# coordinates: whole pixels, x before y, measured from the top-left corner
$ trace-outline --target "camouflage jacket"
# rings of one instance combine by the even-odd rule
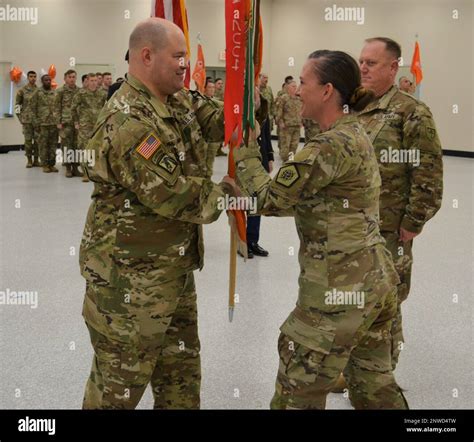
[[[239,148],[235,154],[237,182],[246,195],[256,197],[259,214],[276,215],[294,215],[300,241],[299,262],[301,271],[299,281],[299,306],[305,309],[312,308],[328,311],[344,310],[347,306],[325,306],[324,294],[329,290],[365,290],[370,295],[382,296],[394,289],[398,279],[389,253],[384,246],[385,242],[379,231],[379,194],[381,181],[373,148],[365,132],[355,116],[348,115],[341,118],[330,128],[313,139],[289,161],[284,164],[273,179],[264,170],[258,158],[258,150],[253,148]]]
[[[380,201],[381,230],[386,231],[398,231],[400,227],[412,232],[420,233],[425,223],[440,209],[442,199],[443,179],[442,150],[431,112],[427,106],[412,96],[401,91],[394,85],[385,95],[368,105],[359,115],[359,120],[364,127],[374,147],[379,164],[382,181]]]
[[[215,98],[220,101],[223,101],[224,99],[224,94],[225,90],[223,86],[220,90],[217,90],[216,88],[215,94]]]
[[[40,126],[46,126],[55,125],[54,117],[55,97],[56,92],[52,89],[46,90],[42,87],[36,90],[31,99],[31,106],[33,114],[33,120],[35,125]]]
[[[56,124],[64,124],[62,123],[71,124],[72,122],[72,103],[74,98],[77,94],[79,92],[79,88],[75,87],[71,87],[64,85],[56,91],[56,100],[54,112]]]
[[[18,90],[15,101],[15,112],[19,119],[22,124],[30,124],[34,123],[33,112],[31,106],[31,100],[34,93],[38,88],[29,84],[27,84]]]
[[[274,102],[274,98],[272,90],[270,86],[265,86],[267,87],[261,87],[260,90],[260,94],[264,97],[268,104],[268,111],[269,117],[273,119],[275,115]]]
[[[79,123],[80,128],[90,128],[94,126],[97,120],[100,111],[106,101],[106,97],[102,91],[98,89],[92,92],[92,91],[85,89],[81,90],[75,94],[72,104],[71,111],[72,119],[75,124]]]
[[[93,200],[88,213],[80,250],[80,263],[82,275],[94,284],[118,287],[144,287],[156,285],[203,266],[202,224],[213,222],[219,217],[218,198],[225,196],[223,185],[218,185],[205,178],[205,143],[203,136],[223,138],[223,111],[210,105],[202,95],[184,89],[169,98],[167,105],[161,102],[137,79],[128,74],[128,79],[102,109],[88,147],[95,155],[96,161],[93,167],[86,166],[87,174],[94,183]]]
[[[292,97],[288,94],[282,94],[279,100],[276,112],[277,112],[277,120],[285,125],[285,127],[300,127],[302,122],[301,113],[302,104],[301,99],[297,96]]]
[[[321,131],[319,124],[315,121],[311,119],[303,119],[303,123],[305,134],[305,141],[308,142],[313,138],[318,135]]]

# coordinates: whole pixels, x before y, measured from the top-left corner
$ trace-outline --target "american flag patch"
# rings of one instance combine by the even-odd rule
[[[140,143],[135,151],[148,160],[158,148],[161,144],[161,142],[154,134],[150,134]]]

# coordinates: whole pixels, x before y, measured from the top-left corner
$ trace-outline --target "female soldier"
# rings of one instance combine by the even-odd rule
[[[292,161],[286,162],[272,180],[260,164],[258,150],[251,146],[236,150],[237,183],[245,195],[257,197],[260,214],[294,216],[300,241],[299,262],[301,267],[297,305],[282,326],[278,344],[280,360],[275,393],[270,406],[275,409],[324,409],[327,397],[342,371],[347,380],[352,404],[356,409],[409,408],[393,376],[390,357],[390,326],[396,310],[396,286],[398,278],[379,231],[379,193],[381,181],[373,148],[365,132],[348,110],[361,110],[372,98],[372,94],[360,86],[360,73],[356,61],[344,52],[321,50],[310,55],[302,70],[298,93],[303,102],[302,117],[314,119],[320,125],[322,132],[307,143]]]

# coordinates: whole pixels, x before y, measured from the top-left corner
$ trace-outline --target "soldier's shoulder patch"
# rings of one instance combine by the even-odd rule
[[[297,168],[294,164],[290,164],[282,167],[279,171],[276,180],[277,183],[287,188],[289,188],[300,178],[300,174]]]
[[[160,146],[161,142],[156,135],[152,132],[147,135],[139,144],[134,150],[143,157],[148,160],[156,151]]]
[[[434,140],[436,134],[436,130],[432,127],[427,126],[426,129],[426,135],[429,140]]]
[[[177,161],[171,156],[167,154],[161,156],[159,160],[157,159],[156,163],[158,167],[160,167],[170,174],[173,174],[176,169],[178,165]]]

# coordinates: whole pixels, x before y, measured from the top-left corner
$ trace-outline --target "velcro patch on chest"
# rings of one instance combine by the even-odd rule
[[[158,138],[154,133],[149,133],[144,139],[137,147],[135,151],[143,157],[148,160],[156,151],[160,146],[161,142]]]
[[[279,184],[289,189],[300,177],[297,167],[294,165],[288,165],[281,168],[278,173],[276,181]]]
[[[177,161],[169,155],[165,153],[157,162],[157,166],[160,167],[170,174],[173,174],[176,169],[178,165]]]

